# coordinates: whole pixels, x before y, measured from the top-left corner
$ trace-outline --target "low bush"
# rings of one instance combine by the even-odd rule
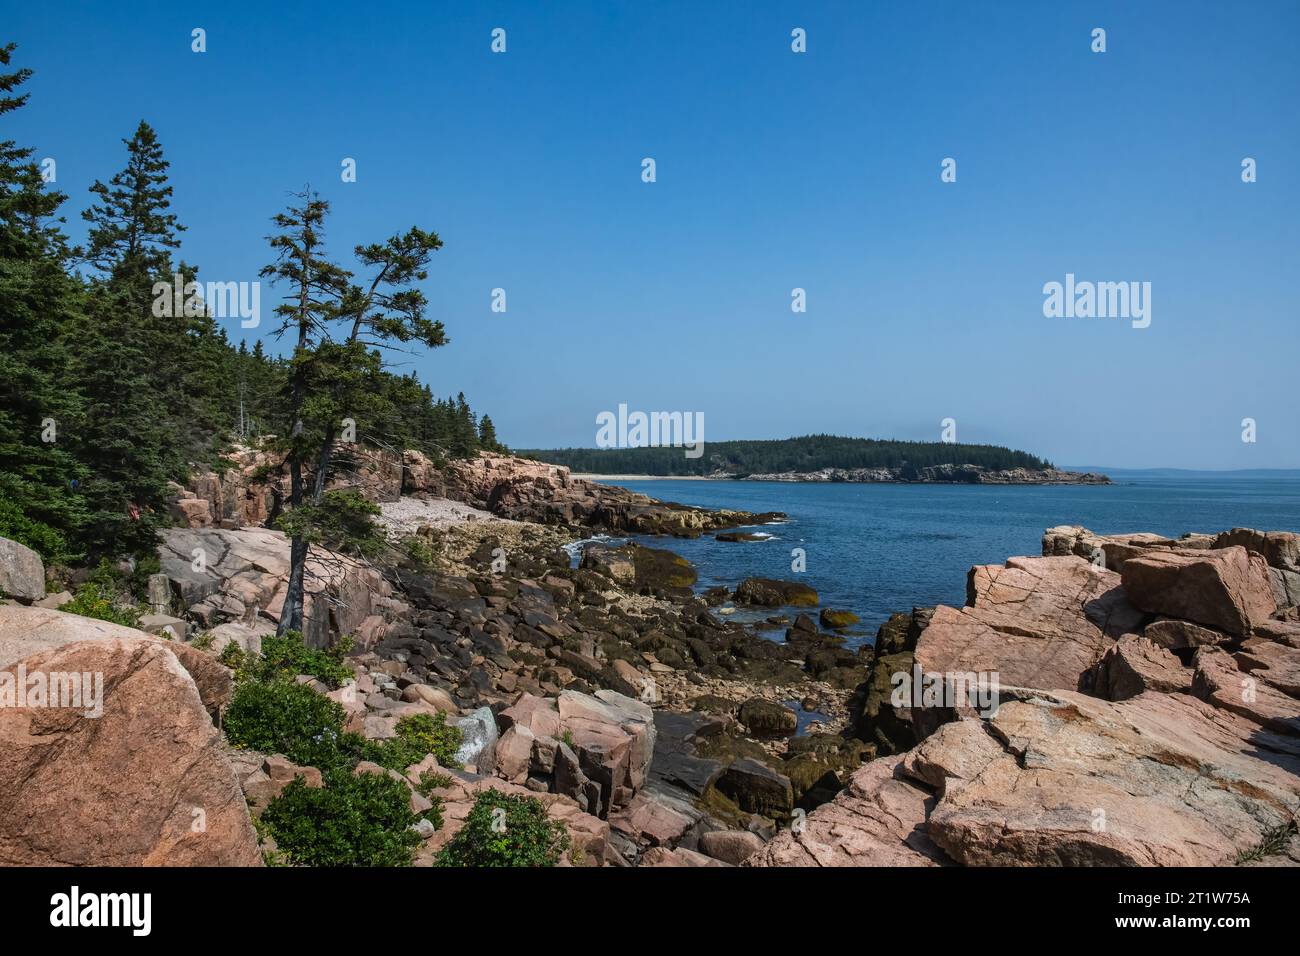
[[[563,824],[547,818],[543,804],[535,798],[507,795],[493,788],[479,793],[462,829],[440,852],[435,861],[437,866],[460,867],[548,867],[556,864],[571,842]]]
[[[463,734],[459,727],[446,725],[446,715],[441,712],[435,715],[425,714],[410,715],[399,720],[395,729],[398,736],[382,741],[367,741],[361,757],[400,772],[421,761],[429,754],[433,754],[441,766],[459,768],[461,764],[454,758],[463,741]]]
[[[233,745],[268,753],[280,753],[297,764],[314,766],[324,771],[335,769],[346,763],[345,745],[355,735],[343,735],[344,712],[339,704],[306,686],[286,680],[265,681],[247,681],[239,684],[222,720],[225,733]]]
[[[383,867],[408,866],[421,839],[412,828],[417,818],[411,813],[407,785],[384,774],[368,773],[333,773],[323,788],[308,787],[301,778],[293,780],[267,807],[260,819],[261,827],[273,837],[279,850],[279,861],[293,865],[331,867],[356,866]]]
[[[336,689],[353,676],[352,670],[343,661],[353,645],[351,637],[346,636],[329,649],[306,648],[300,631],[287,631],[284,635],[263,637],[260,655],[251,655],[240,668],[239,679],[271,680],[281,677],[292,678],[300,674],[316,677],[332,689]]]
[[[106,593],[101,589],[101,585],[93,581],[87,581],[78,588],[72,600],[63,605],[58,609],[64,612],[101,620],[133,628],[138,626],[140,614],[135,609],[119,607],[115,602],[111,592]]]

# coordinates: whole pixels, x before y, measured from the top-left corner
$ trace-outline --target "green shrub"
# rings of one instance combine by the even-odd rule
[[[446,715],[441,712],[435,715],[423,714],[410,715],[399,720],[395,728],[397,736],[384,741],[368,741],[361,757],[400,772],[421,761],[429,754],[433,754],[441,766],[459,768],[461,764],[454,758],[464,738],[460,728],[446,725]]]
[[[413,565],[419,569],[428,570],[436,564],[437,552],[430,538],[416,535],[407,537],[403,542],[407,556]]]
[[[128,627],[138,627],[140,614],[135,609],[118,607],[111,596],[111,592],[105,594],[97,582],[88,581],[78,588],[72,600],[60,607],[61,611],[106,621]]]
[[[537,798],[512,796],[489,788],[479,793],[462,829],[439,853],[435,861],[437,866],[502,867],[547,867],[555,865],[570,843],[564,824],[547,819],[543,804]]]
[[[428,798],[432,805],[430,809],[420,814],[420,818],[427,820],[434,826],[435,830],[443,828],[444,818],[443,814],[444,806],[443,800],[439,797],[433,796]]]
[[[337,768],[348,761],[342,745],[344,713],[339,704],[306,686],[286,680],[264,681],[247,681],[239,684],[224,716],[223,727],[230,742],[236,746],[268,753],[280,753],[297,764],[314,766],[326,771]]]
[[[271,680],[281,677],[293,677],[300,674],[312,676],[320,680],[332,689],[336,689],[354,676],[351,668],[344,664],[344,657],[353,647],[351,636],[344,636],[335,646],[325,649],[306,648],[300,631],[287,631],[283,636],[268,636],[263,638],[260,655],[247,662],[240,675],[241,679]]]
[[[268,805],[261,818],[262,825],[275,839],[282,861],[295,865],[332,867],[349,866],[409,866],[420,837],[412,828],[417,819],[409,809],[409,793],[405,784],[386,775],[339,773],[331,775],[325,788],[307,787],[300,777],[293,781]]]

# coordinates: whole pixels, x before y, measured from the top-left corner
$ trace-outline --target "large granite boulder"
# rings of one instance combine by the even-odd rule
[[[1276,608],[1268,566],[1262,555],[1236,545],[1219,549],[1195,552],[1154,551],[1125,561],[1122,573],[1124,591],[1133,605],[1145,611],[1190,621],[1237,636],[1249,636],[1252,627],[1268,620]]]
[[[166,647],[190,675],[205,707],[213,716],[233,697],[232,673],[212,656],[188,644],[167,640],[130,628],[100,620],[43,608],[0,605],[0,667],[8,667],[34,655],[51,651],[72,643],[100,640],[135,640],[154,641]]]
[[[35,675],[92,675],[102,690],[100,715],[75,707],[33,706],[0,707],[0,863],[7,865],[197,866],[260,866],[258,843],[238,781],[223,752],[219,734],[203,704],[197,686],[165,642],[147,638],[103,637],[55,646],[0,669],[0,694],[24,672],[30,684]]]
[[[1221,533],[1214,538],[1213,547],[1219,549],[1234,547],[1244,547],[1248,550],[1260,554],[1271,567],[1300,572],[1300,535],[1292,532],[1276,531],[1265,532],[1244,528],[1235,528]]]
[[[186,612],[202,629],[213,630],[225,623],[238,623],[261,634],[258,624],[274,626],[280,618],[286,596],[291,543],[282,532],[259,528],[168,528],[160,532],[159,556],[161,569]],[[313,548],[306,561],[303,638],[310,647],[328,646],[337,636],[357,633],[370,618],[377,616],[381,602],[392,594],[392,588],[379,572],[352,559]]]
[[[1239,715],[1276,733],[1300,737],[1300,688],[1296,687],[1299,650],[1260,640],[1258,646],[1235,656],[1215,647],[1202,647],[1196,653],[1192,693],[1215,706]],[[1287,657],[1274,657],[1270,649],[1286,653]],[[1300,752],[1300,738],[1295,744]]]
[[[1070,692],[1004,704],[987,728],[972,719],[945,726],[926,746],[931,781],[943,783],[939,802],[927,821],[927,832],[955,861],[970,865],[1229,865],[1294,818],[1300,786],[1300,748],[1252,722],[1185,695],[1148,692],[1114,704]],[[990,739],[1000,743],[981,766],[972,767],[972,752],[988,753]]]
[[[1137,629],[1143,616],[1126,601],[1119,574],[1099,568],[1079,557],[1010,558],[1005,565],[977,566],[970,571],[967,606],[960,609],[939,606],[916,644],[915,661],[924,673],[996,673],[999,685],[1049,689],[1087,689],[1093,667],[1119,636]]]
[[[1095,667],[1092,692],[1095,696],[1114,701],[1128,699],[1149,690],[1167,693],[1177,692],[1190,693],[1193,673],[1169,650],[1144,637],[1125,635],[1109,649]]]
[[[602,818],[629,804],[644,785],[656,742],[654,712],[645,703],[604,688],[593,696],[565,689],[555,701],[525,693],[496,717],[502,733],[498,747],[497,774],[508,780],[529,782],[535,789],[567,795],[584,810]]]
[[[40,556],[33,550],[19,543],[0,536],[0,597],[8,597],[27,603],[43,600],[46,596],[45,585],[45,569]]]

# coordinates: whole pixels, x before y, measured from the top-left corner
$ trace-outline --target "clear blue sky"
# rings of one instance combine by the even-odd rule
[[[418,223],[444,238],[425,288],[453,343],[412,363],[440,394],[463,392],[513,446],[594,445],[597,412],[616,409],[704,411],[707,440],[780,437],[811,432],[937,440],[943,417],[957,419],[959,440],[1012,444],[1067,464],[1200,468],[1299,467],[1300,255],[1300,3],[1253,3],[501,2],[223,4],[3,3],[3,38],[19,42],[18,62],[36,69],[30,106],[8,120],[6,134],[56,159],[76,239],[89,184],[123,165],[121,141],[143,117],[157,128],[171,163],[186,257],[209,280],[251,280],[268,258],[269,217],[307,182],[334,204],[330,244],[337,254]],[[1152,282],[1152,324],[1044,317],[1042,286],[1070,272],[1085,280]],[[808,53],[790,52],[791,28],[807,29]],[[942,158],[958,159],[958,182],[940,183]],[[507,54],[489,52],[492,28],[507,29]],[[508,313],[489,311],[492,288],[507,289]],[[191,53],[191,28],[206,28],[208,53]],[[1090,52],[1092,27],[1107,29],[1107,53]],[[1257,159],[1258,183],[1241,183],[1240,161]],[[790,312],[794,286],[807,289],[808,313]],[[340,182],[342,158],[357,159],[358,182]],[[1258,420],[1258,443],[1240,441],[1244,417]],[[640,163],[654,156],[659,181],[643,184]]]

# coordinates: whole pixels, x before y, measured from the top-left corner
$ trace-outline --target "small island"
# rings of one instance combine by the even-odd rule
[[[705,444],[704,454],[690,459],[681,448],[668,446],[607,449],[574,448],[524,451],[520,454],[546,463],[567,466],[574,474],[658,478],[697,478],[795,482],[995,484],[1004,485],[1111,484],[1106,474],[1062,471],[1046,460],[1023,451],[990,445],[869,439],[824,435],[812,435],[778,440],[728,441]]]

